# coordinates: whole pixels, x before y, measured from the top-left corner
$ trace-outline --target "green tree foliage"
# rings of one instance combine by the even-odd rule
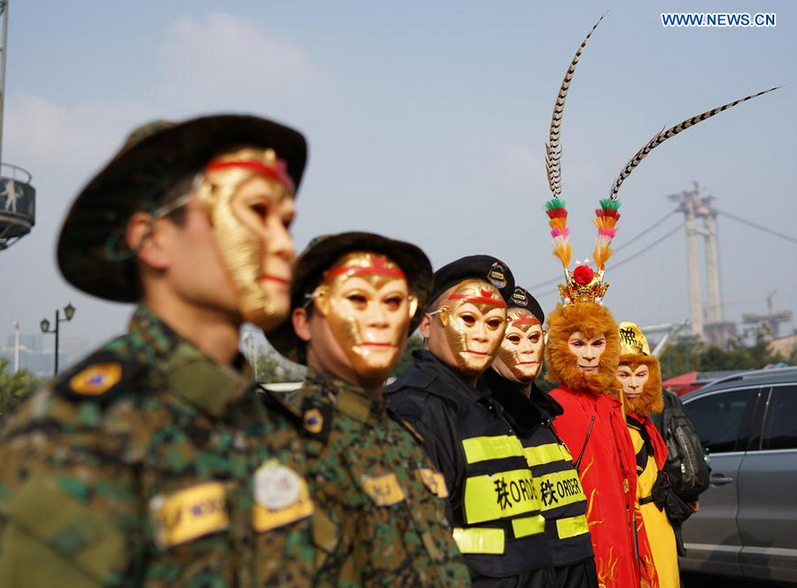
[[[272,348],[258,349],[257,362],[257,380],[262,383],[302,382],[305,378],[305,368],[301,366],[288,361]]]
[[[555,388],[557,384],[551,381],[546,378],[547,374],[547,364],[544,363],[542,368],[538,377],[535,381],[536,386],[545,392],[549,392]]]
[[[19,370],[13,374],[7,358],[0,358],[0,414],[4,413],[15,405],[22,397],[38,388],[44,382],[26,370]]]

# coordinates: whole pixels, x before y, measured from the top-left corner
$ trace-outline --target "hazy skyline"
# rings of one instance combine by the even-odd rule
[[[779,84],[785,88],[749,102],[683,133],[652,153],[624,185],[617,248],[675,207],[665,196],[688,189],[698,180],[720,209],[797,238],[792,191],[797,135],[794,90],[797,9],[787,2],[422,2],[286,1],[264,2],[147,1],[129,2],[11,0],[2,160],[30,170],[37,193],[37,223],[30,235],[0,254],[0,341],[5,342],[15,320],[26,334],[38,332],[39,321],[71,301],[78,311],[61,335],[85,338],[95,345],[121,332],[133,308],[82,295],[63,280],[55,264],[54,245],[65,213],[77,192],[114,153],[132,128],[153,118],[181,119],[214,112],[248,112],[288,123],[307,134],[311,155],[299,198],[294,234],[298,251],[316,234],[359,229],[417,242],[438,267],[462,255],[487,252],[508,262],[520,284],[530,286],[560,275],[561,267],[553,256],[542,205],[549,196],[544,170],[544,149],[553,102],[566,67],[581,40],[603,11],[609,11],[584,52],[568,96],[563,128],[563,195],[570,211],[574,259],[592,255],[592,211],[628,158],[658,130],[717,105]],[[775,309],[797,310],[797,275],[793,270],[796,245],[720,217],[718,221],[725,319],[739,321],[742,312],[764,312],[766,293],[776,290]],[[683,228],[656,247],[609,273],[606,303],[618,319],[647,324],[677,322],[689,317]],[[776,28],[664,28],[660,12],[776,12]],[[612,259],[620,262],[676,227],[682,218],[675,215]],[[546,311],[557,302],[555,293],[539,297]]]

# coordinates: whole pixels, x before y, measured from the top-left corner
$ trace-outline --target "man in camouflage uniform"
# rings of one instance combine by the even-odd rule
[[[441,474],[434,470],[414,430],[395,418],[382,394],[383,383],[397,361],[426,304],[431,285],[431,265],[421,250],[412,245],[367,233],[346,233],[316,239],[300,257],[292,290],[293,326],[287,323],[269,335],[269,340],[285,357],[308,366],[308,377],[298,392],[284,395],[266,390],[268,403],[281,406],[295,416],[296,425],[306,437],[307,475],[316,509],[313,518],[313,536],[317,552],[316,586],[374,587],[379,586],[426,587],[469,586],[469,574],[457,551],[445,514],[447,490]]]
[[[156,122],[136,130],[119,153],[80,193],[67,218],[58,243],[58,262],[67,281],[84,291],[109,300],[138,303],[127,334],[109,343],[35,393],[4,419],[0,444],[0,586],[28,588],[146,586],[244,587],[309,585],[312,568],[309,517],[313,508],[304,480],[296,471],[304,468],[295,433],[280,416],[268,414],[253,389],[251,371],[237,352],[240,325],[248,319],[268,330],[288,315],[293,244],[287,230],[294,213],[294,194],[306,161],[306,144],[300,133],[264,119],[246,116],[214,116],[176,124]]]

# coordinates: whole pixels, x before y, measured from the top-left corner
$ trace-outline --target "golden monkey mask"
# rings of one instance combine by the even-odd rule
[[[240,148],[220,155],[211,160],[197,189],[198,196],[205,206],[212,223],[215,239],[236,294],[241,316],[267,332],[282,323],[290,311],[290,290],[294,254],[292,241],[281,247],[279,252],[269,250],[269,242],[279,238],[290,240],[279,211],[285,200],[294,198],[294,184],[287,172],[285,164],[272,149]],[[266,179],[267,189],[245,194],[241,188],[255,177]]]
[[[343,255],[325,272],[321,283],[312,294],[315,310],[325,317],[332,336],[355,372],[364,379],[383,379],[388,376],[403,350],[411,320],[419,306],[416,296],[408,291],[407,279],[403,271],[394,261],[382,254],[364,251],[355,251]]]
[[[501,344],[506,326],[506,304],[497,288],[485,280],[473,278],[462,281],[453,289],[437,310],[448,345],[453,355],[457,368],[465,374],[481,374],[492,363]]]
[[[497,359],[506,369],[510,373],[501,375],[510,375],[519,382],[526,383],[534,381],[539,374],[543,363],[544,335],[540,321],[537,317],[528,310],[516,307],[507,309],[507,325],[505,333],[497,354]]]

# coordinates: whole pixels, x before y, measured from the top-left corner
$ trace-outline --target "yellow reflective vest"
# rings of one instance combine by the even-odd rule
[[[424,439],[424,444],[435,466],[444,474],[449,491],[449,517],[456,542],[468,565],[483,576],[506,577],[549,567],[551,560],[545,536],[545,520],[541,513],[539,490],[525,456],[523,445],[504,416],[502,406],[491,398],[487,387],[472,388],[454,371],[428,352],[416,353],[417,363],[386,390],[391,408],[417,428]]]

